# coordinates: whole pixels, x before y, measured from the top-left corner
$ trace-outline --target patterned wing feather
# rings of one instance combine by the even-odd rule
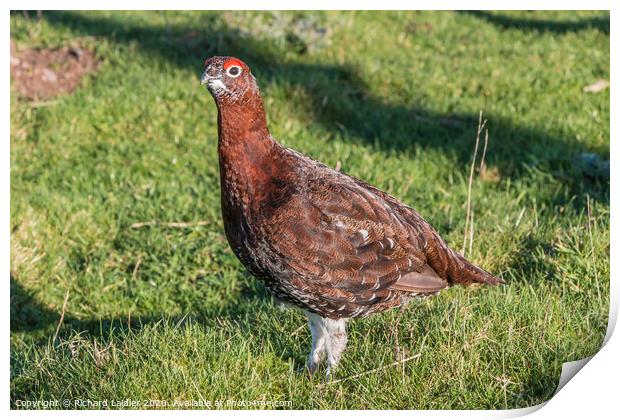
[[[269,235],[274,251],[283,257],[284,262],[294,273],[292,281],[295,287],[303,289],[308,298],[319,298],[341,316],[373,312],[380,309],[405,293],[420,295],[432,294],[448,285],[426,263],[423,237],[417,227],[404,219],[400,213],[381,198],[354,183],[332,183],[307,185],[302,193],[296,195],[278,211],[279,223],[270,223],[276,230]]]

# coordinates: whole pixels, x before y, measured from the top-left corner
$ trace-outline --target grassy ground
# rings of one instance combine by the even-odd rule
[[[286,400],[295,408],[394,408],[443,409],[524,407],[548,400],[557,385],[562,363],[591,355],[598,350],[606,329],[609,300],[609,178],[580,163],[584,152],[609,160],[609,90],[587,94],[582,88],[600,79],[609,80],[609,15],[601,12],[404,13],[44,13],[40,22],[11,15],[11,33],[18,46],[56,47],[80,37],[101,59],[100,70],[71,95],[37,106],[11,95],[11,407],[23,400],[216,400]],[[227,246],[220,217],[215,105],[198,81],[203,59],[212,54],[236,55],[250,64],[263,91],[271,130],[283,143],[381,187],[416,208],[457,249],[461,248],[465,222],[468,178],[479,110],[484,110],[489,126],[488,169],[474,179],[475,236],[470,259],[507,280],[507,285],[496,288],[453,288],[431,300],[412,303],[398,324],[401,352],[415,360],[327,386],[322,374],[310,379],[302,370],[311,339],[301,313],[278,308],[262,286],[248,275]],[[350,323],[350,345],[335,380],[393,363],[396,311]],[[130,225],[150,221],[207,222],[187,228]],[[68,292],[63,322],[54,337]]]

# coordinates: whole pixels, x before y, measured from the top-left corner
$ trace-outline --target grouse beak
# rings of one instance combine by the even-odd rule
[[[219,77],[210,75],[207,73],[206,69],[201,76],[200,81],[201,86],[203,85],[207,85],[208,90],[212,93],[230,92],[225,85]]]
[[[206,69],[201,76],[200,81],[201,86],[207,84],[212,78],[208,75]]]

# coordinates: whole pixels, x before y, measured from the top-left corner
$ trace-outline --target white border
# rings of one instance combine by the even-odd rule
[[[464,9],[544,9],[567,10],[590,9],[611,10],[611,79],[617,67],[616,60],[618,55],[614,35],[615,12],[611,1],[591,0],[587,2],[538,0],[497,2],[493,1],[441,1],[424,3],[384,0],[380,2],[364,0],[352,1],[315,0],[310,2],[273,1],[269,2],[232,0],[215,2],[190,0],[163,1],[155,0],[145,3],[127,0],[109,0],[105,2],[61,1],[10,1],[1,27],[5,42],[0,46],[5,63],[1,69],[5,83],[1,125],[5,136],[1,180],[2,196],[8,198],[10,194],[9,168],[10,156],[10,117],[10,84],[8,60],[10,24],[8,11],[12,9],[110,9],[158,9],[182,10],[203,9],[221,10],[238,9],[314,10],[327,9],[365,9],[372,10],[407,9],[455,10]],[[548,403],[532,408],[502,411],[416,411],[414,416],[425,418],[501,418],[519,416],[534,412],[530,418],[609,418],[612,412],[617,414],[617,391],[619,368],[620,340],[612,334],[618,315],[619,292],[617,282],[613,281],[611,285],[611,299],[610,318],[605,345],[582,370],[574,380],[570,381]],[[12,416],[19,417],[43,415],[47,418],[89,416],[126,416],[127,412],[90,411],[86,413],[74,411],[62,412],[37,412],[11,411]],[[5,224],[5,235],[0,243],[2,248],[1,272],[9,274],[10,248],[10,207],[6,198],[0,212]],[[9,281],[5,282],[5,292],[2,297],[5,310],[1,327],[4,339],[2,349],[7,377],[9,373],[9,311],[10,304]],[[234,413],[221,411],[205,412],[201,411],[165,411],[147,413],[155,417],[200,416],[226,417]],[[345,412],[323,411],[320,416],[347,418],[368,418],[389,413],[375,413],[371,411],[349,411]],[[271,417],[290,416],[291,412],[281,411],[265,412],[233,412],[240,418],[253,418],[264,415]],[[617,124],[613,111],[617,110],[617,97],[614,84],[611,80],[611,138],[616,138]],[[620,202],[620,191],[612,181],[611,186],[611,215],[615,214]],[[619,254],[616,247],[611,246],[611,278],[616,279]],[[5,410],[9,408],[9,377],[2,382],[1,389],[6,397]],[[390,411],[389,416],[410,418],[412,413],[405,411]],[[618,238],[618,228],[612,217],[611,238]],[[611,161],[618,161],[617,149],[611,144]],[[294,412],[295,416],[316,416],[315,412]],[[616,179],[618,172],[616,166],[611,164],[611,178]],[[145,415],[143,411],[130,413]]]

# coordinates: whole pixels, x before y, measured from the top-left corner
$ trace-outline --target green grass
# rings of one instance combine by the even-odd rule
[[[606,332],[609,302],[609,180],[577,162],[583,152],[609,159],[609,91],[583,93],[582,88],[600,79],[609,80],[609,14],[602,12],[401,13],[351,12],[316,13],[100,13],[44,12],[42,21],[26,21],[20,13],[11,15],[11,34],[19,46],[57,47],[77,38],[94,49],[102,65],[76,92],[42,108],[11,95],[11,406],[22,400],[287,400],[296,408],[333,408],[489,409],[523,407],[549,400],[557,384],[562,363],[596,353]],[[302,370],[311,339],[300,311],[279,309],[263,287],[244,270],[227,246],[220,216],[215,105],[198,80],[204,58],[215,54],[240,56],[252,67],[264,95],[271,132],[285,144],[376,185],[416,208],[454,248],[460,249],[465,225],[467,186],[479,109],[489,121],[488,176],[474,179],[475,232],[472,260],[508,281],[498,288],[453,288],[432,299],[411,304],[398,325],[402,351],[419,359],[325,387],[323,374],[310,378]],[[398,314],[397,310],[350,323],[350,343],[334,380],[393,363],[395,342],[390,330]],[[209,222],[192,228],[130,227],[134,222],[157,221]],[[66,291],[69,295],[64,320],[54,341]]]

